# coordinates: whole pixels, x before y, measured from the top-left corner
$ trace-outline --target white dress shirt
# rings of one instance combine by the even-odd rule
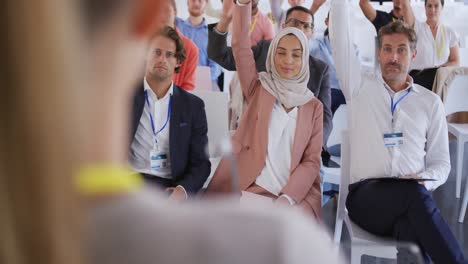
[[[288,114],[277,100],[273,108],[269,124],[268,135],[268,145],[265,166],[256,180],[256,184],[273,194],[278,196],[288,180],[291,172],[291,156],[296,126],[297,115],[298,113],[297,107],[293,108]]]
[[[417,54],[414,61],[411,65],[411,69],[416,69],[421,70],[427,68],[437,67],[447,62],[450,54],[450,48],[454,47],[459,42],[459,38],[455,31],[446,25],[440,24],[437,30],[436,38],[434,39],[433,35],[429,26],[426,22],[415,21],[415,25],[414,28],[416,32],[418,40],[417,43]]]
[[[418,85],[413,83],[412,78],[408,78],[408,88],[395,94],[386,84],[380,74],[361,74],[359,62],[353,50],[349,28],[349,19],[348,4],[344,1],[333,1],[330,16],[330,31],[334,58],[336,62],[342,90],[348,104],[349,118],[348,122],[350,139],[350,166],[351,182],[356,182],[363,179],[378,177],[399,177],[410,174],[417,174],[417,178],[428,178],[437,180],[424,182],[427,190],[433,190],[445,182],[450,170],[450,163],[448,143],[448,131],[443,104],[437,95]],[[384,146],[383,134],[402,131],[404,139],[401,146],[388,148]],[[412,87],[407,97],[401,101],[395,109],[393,126],[390,107],[391,102],[390,95],[396,101],[408,91]]]
[[[163,98],[158,99],[156,95],[144,78],[144,88],[147,93],[150,105],[149,107],[145,97],[145,104],[138,128],[130,148],[129,163],[130,165],[135,171],[168,179],[172,178],[171,172],[169,139],[170,131],[170,116],[168,121],[168,110],[170,98],[173,93],[173,84],[171,84],[170,88]],[[150,111],[151,111],[156,132],[162,128],[167,120],[167,125],[162,131],[157,134],[157,138],[159,151],[164,152],[167,156],[167,167],[156,172],[151,170],[149,156],[154,144],[154,135],[151,124],[150,115]]]

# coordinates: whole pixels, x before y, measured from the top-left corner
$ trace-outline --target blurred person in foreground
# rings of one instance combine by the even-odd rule
[[[97,57],[89,62],[90,67],[89,71],[93,73],[98,69],[106,69],[111,74],[94,79],[100,83],[110,83],[115,80],[115,85],[103,85],[91,84],[89,92],[86,97],[94,97],[95,93],[90,90],[101,90],[102,94],[113,94],[95,101],[95,106],[88,103],[87,107],[99,107],[99,113],[87,112],[89,127],[92,128],[102,123],[99,116],[105,117],[109,123],[92,130],[95,135],[86,137],[89,148],[99,143],[97,135],[122,135],[100,146],[105,151],[102,156],[89,159],[78,174],[78,181],[80,189],[90,202],[87,213],[87,247],[90,263],[103,264],[136,263],[140,264],[155,263],[303,263],[322,258],[331,263],[339,262],[338,256],[332,254],[332,244],[322,241],[330,241],[322,228],[298,212],[281,208],[277,210],[267,207],[240,207],[237,201],[222,201],[190,202],[176,206],[155,191],[141,186],[141,178],[128,174],[125,168],[129,134],[128,120],[122,117],[128,115],[135,81],[141,82],[138,72],[124,71],[115,71],[112,67],[138,68],[148,51],[148,41],[154,30],[153,24],[160,25],[157,20],[166,18],[159,16],[149,4],[155,1],[139,0],[121,1],[121,7],[104,23],[99,24],[99,34],[90,36],[90,53],[98,52],[97,47],[106,47],[102,58],[110,57],[120,59],[111,65]],[[317,251],[312,252],[309,247],[316,241],[321,241],[320,246],[314,247]],[[88,10],[93,10],[94,0],[87,0]],[[147,10],[149,13],[137,14],[136,10]],[[117,107],[120,114],[113,113]],[[159,1],[159,5],[164,5],[165,1]]]

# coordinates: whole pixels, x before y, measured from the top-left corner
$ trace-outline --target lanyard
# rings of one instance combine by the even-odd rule
[[[434,38],[434,43],[436,51],[439,60],[441,58],[442,52],[444,48],[445,44],[445,32],[444,27],[445,26],[441,25],[441,40],[438,46],[437,44],[435,36]],[[437,34],[436,35],[437,37]]]
[[[145,95],[146,101],[150,111],[149,112],[151,124],[152,129],[155,141],[156,144],[157,142],[157,136],[166,126],[170,118],[172,96],[170,96],[169,100],[168,109],[167,118],[163,126],[156,132],[153,118],[152,111],[149,101],[148,96],[147,90],[145,90]]]
[[[391,107],[392,119],[392,124],[394,120],[394,113],[397,106],[404,98],[408,96],[408,95],[411,91],[411,86],[406,93],[402,96],[394,103],[393,97],[390,95],[391,102],[391,106],[389,107]]]
[[[252,33],[256,26],[257,20],[259,15],[257,12],[257,16],[256,14],[255,17],[254,21],[253,21],[249,31],[249,34]],[[259,12],[261,11],[257,11]]]

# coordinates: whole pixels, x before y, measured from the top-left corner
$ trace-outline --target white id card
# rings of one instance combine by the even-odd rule
[[[395,147],[399,146],[403,144],[403,133],[399,132],[401,133],[387,133],[383,135],[384,139],[384,143],[385,147]]]
[[[159,152],[155,150],[151,150],[150,153],[150,165],[151,171],[158,171],[158,170],[167,168],[168,165],[167,154]]]

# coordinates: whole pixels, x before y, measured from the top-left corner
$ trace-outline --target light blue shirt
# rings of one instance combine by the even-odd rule
[[[323,61],[329,65],[330,69],[330,85],[332,89],[337,89],[341,90],[337,76],[336,70],[333,58],[331,53],[331,49],[330,42],[327,36],[318,36],[313,38],[309,41],[309,45],[310,55]]]
[[[197,46],[199,50],[199,56],[198,65],[202,66],[206,66],[210,67],[211,79],[216,82],[222,70],[220,66],[210,59],[209,58],[207,53],[208,35],[208,27],[204,18],[203,21],[199,26],[193,26],[188,19],[183,21],[181,18],[176,18],[176,25],[180,32],[186,37],[192,40]]]

